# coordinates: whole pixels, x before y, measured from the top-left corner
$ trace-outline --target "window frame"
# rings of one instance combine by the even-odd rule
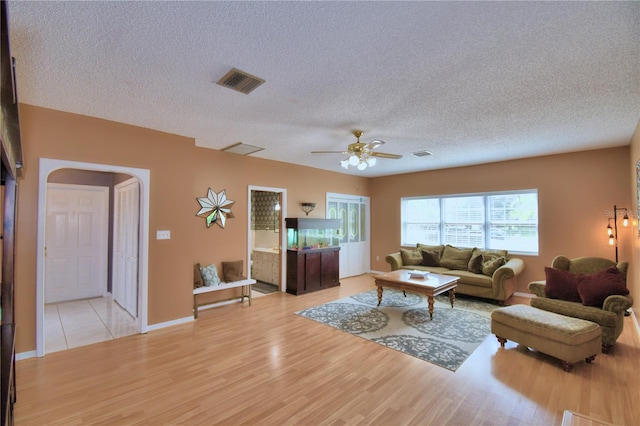
[[[414,243],[408,242],[413,240],[406,237],[407,232],[412,232],[407,228],[423,225],[425,233],[429,233],[432,238],[437,234],[438,243],[433,239],[426,241],[418,241],[419,243],[439,245],[449,244],[459,247],[476,247],[489,250],[508,249],[510,253],[528,255],[538,255],[540,242],[539,227],[539,201],[537,189],[516,190],[453,194],[445,194],[429,196],[419,196],[401,197],[400,202],[401,217],[400,221],[402,246],[414,246]],[[445,200],[465,197],[481,197],[483,205],[483,219],[480,223],[476,221],[465,226],[482,226],[481,234],[485,237],[475,241],[481,244],[472,243],[473,233],[472,228],[466,232],[461,232],[462,240],[467,237],[468,243],[448,242],[446,230],[449,225],[449,235],[451,226],[445,220]],[[501,224],[491,217],[491,207],[490,198],[495,196],[526,195],[535,194],[535,220],[519,222],[512,220],[504,219]],[[521,245],[516,248],[502,247],[496,247],[491,238],[492,233],[499,225],[508,226],[510,221],[512,226],[525,228],[530,225],[535,235],[535,246],[528,250],[526,246]],[[413,200],[437,200],[439,222],[420,222],[415,220],[415,216],[410,218],[411,212],[405,210],[408,203]],[[514,245],[513,239],[506,246]],[[437,225],[437,232],[433,229]],[[431,219],[435,216],[432,212]]]

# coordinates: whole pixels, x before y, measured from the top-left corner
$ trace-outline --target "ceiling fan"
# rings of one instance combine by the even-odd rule
[[[368,143],[360,142],[360,138],[364,132],[360,130],[355,130],[351,133],[357,138],[356,142],[349,144],[346,150],[342,151],[312,151],[312,153],[333,153],[350,155],[347,158],[341,161],[341,166],[346,169],[348,169],[349,165],[357,167],[359,170],[363,170],[376,164],[376,157],[394,159],[398,159],[402,157],[402,155],[379,152],[373,150],[386,142],[379,140],[374,140]]]

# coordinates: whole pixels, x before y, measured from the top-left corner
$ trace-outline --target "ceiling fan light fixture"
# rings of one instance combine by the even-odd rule
[[[367,164],[366,161],[362,161],[357,165],[357,169],[362,171],[363,170],[367,168]]]
[[[349,165],[349,163],[348,159],[345,159],[340,162],[342,168],[343,167],[344,169],[348,169]]]
[[[377,163],[377,159],[374,157],[369,157],[366,161],[366,162],[369,167],[373,167]]]
[[[360,160],[355,154],[349,157],[349,164],[353,166],[357,166],[359,164]]]

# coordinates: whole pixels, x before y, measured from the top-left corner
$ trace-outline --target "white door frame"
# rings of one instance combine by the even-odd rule
[[[44,321],[44,256],[46,212],[46,187],[49,174],[56,170],[66,168],[128,174],[137,178],[140,183],[140,229],[139,252],[139,291],[137,327],[140,333],[146,333],[148,329],[148,262],[150,170],[120,166],[52,159],[40,158],[39,165],[37,238],[36,255],[36,356],[41,357],[45,355]]]
[[[248,185],[247,218],[251,219],[251,206],[252,202],[251,197],[252,191],[260,191],[281,193],[281,199],[280,222],[279,226],[280,232],[280,270],[281,270],[279,287],[281,292],[286,291],[286,263],[287,235],[286,230],[284,227],[284,219],[287,214],[287,190],[284,188],[280,188]],[[252,245],[251,220],[249,220],[247,224],[247,244],[248,274],[250,274]]]
[[[366,256],[363,260],[365,261],[365,272],[371,272],[371,225],[370,227],[371,221],[370,214],[371,216],[370,197],[366,196],[345,194],[339,193],[327,192],[325,196],[326,213],[326,217],[328,217],[328,210],[329,202],[338,199],[348,202],[354,202],[357,200],[361,202],[366,200],[366,218],[365,229],[367,234],[367,238],[365,248]],[[342,277],[342,270],[340,276]],[[344,276],[346,279],[347,275]]]

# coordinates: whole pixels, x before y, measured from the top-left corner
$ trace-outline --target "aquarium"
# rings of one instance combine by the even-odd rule
[[[285,220],[287,231],[287,250],[304,250],[319,249],[331,247],[337,247],[339,243],[338,232],[340,228],[341,220],[337,219],[294,218],[286,218]]]

